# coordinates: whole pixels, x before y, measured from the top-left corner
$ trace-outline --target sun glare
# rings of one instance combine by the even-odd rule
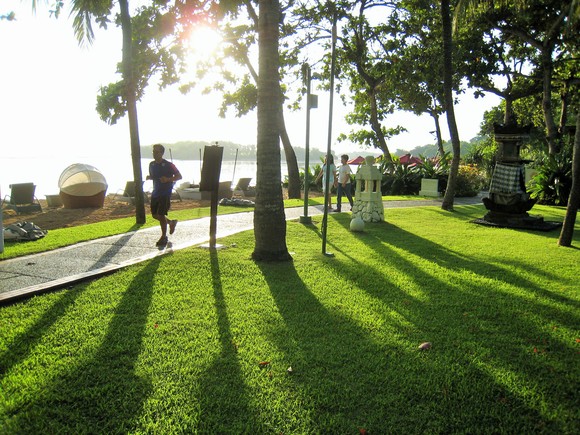
[[[199,26],[192,31],[189,37],[188,43],[191,56],[202,61],[211,58],[217,50],[222,40],[218,32],[214,29],[204,26]]]

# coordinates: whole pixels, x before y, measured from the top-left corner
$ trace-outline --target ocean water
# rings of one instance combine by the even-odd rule
[[[107,194],[116,193],[123,190],[126,182],[133,179],[132,165],[129,157],[121,158],[106,157],[77,159],[70,159],[61,156],[40,159],[20,158],[0,158],[0,193],[2,199],[10,193],[9,185],[15,183],[32,182],[36,184],[36,197],[43,200],[46,195],[59,193],[58,181],[61,174],[69,165],[76,163],[82,163],[94,166],[103,174],[107,181],[108,187]],[[249,177],[253,179],[251,185],[255,184],[256,170],[256,162],[248,161],[223,161],[220,176],[220,181],[232,181],[234,185],[242,177]],[[183,182],[199,183],[201,171],[201,162],[197,160],[174,160],[184,179],[176,183],[176,187]],[[147,175],[150,158],[142,159],[142,167],[143,179]],[[144,190],[149,192],[152,188],[152,181],[145,181]],[[287,173],[286,164],[281,164],[282,180]],[[302,170],[304,164],[299,162],[299,166]]]

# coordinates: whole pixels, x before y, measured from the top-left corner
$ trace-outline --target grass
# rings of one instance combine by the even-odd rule
[[[38,240],[33,243],[27,242],[6,242],[4,248],[4,252],[0,254],[0,261],[21,256],[43,252],[103,237],[121,234],[158,225],[156,221],[148,214],[144,225],[136,225],[134,217],[115,219],[107,221],[73,227],[51,230],[50,236]],[[171,211],[171,218],[183,221],[210,216],[210,207],[201,207],[185,210]],[[253,207],[218,206],[218,214],[226,214],[252,211]],[[285,200],[285,207],[298,207],[304,205],[304,199]],[[398,196],[394,197],[385,197],[385,200],[420,200],[425,198],[413,196]],[[323,205],[323,197],[318,198],[309,198],[309,205]]]
[[[288,246],[295,260],[288,264],[256,264],[250,258],[254,241],[251,231],[219,240],[229,248],[215,252],[194,247],[156,258],[93,281],[0,308],[0,433],[308,433],[435,433],[579,433],[580,330],[578,278],[579,250],[557,247],[558,232],[541,233],[490,228],[468,223],[485,212],[481,206],[464,206],[449,214],[435,207],[386,210],[386,223],[367,225],[364,233],[350,233],[348,213],[329,216],[327,249],[335,254],[334,259],[321,255],[320,216],[311,227],[288,222]],[[549,219],[563,219],[562,208],[534,207]],[[418,351],[420,342],[432,342],[430,351]]]

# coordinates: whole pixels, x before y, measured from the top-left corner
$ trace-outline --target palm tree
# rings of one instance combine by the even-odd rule
[[[286,226],[281,183],[279,122],[281,118],[282,103],[279,74],[279,32],[280,10],[279,0],[259,0],[259,21],[258,26],[259,52],[258,103],[257,111],[258,123],[256,202],[254,216],[254,225],[255,245],[252,257],[259,261],[291,261],[286,244]]]
[[[136,82],[133,69],[132,40],[132,32],[131,19],[128,0],[119,0],[123,41],[122,67],[124,88],[124,97],[126,102],[129,121],[130,137],[133,173],[136,189],[135,195],[136,217],[136,224],[144,224],[146,220],[144,202],[139,134],[137,111]],[[111,13],[113,2],[109,0],[96,0],[89,2],[78,0],[72,0],[71,4],[72,14],[74,14],[73,25],[76,37],[80,43],[92,43],[94,36],[91,23],[93,18],[102,18],[107,16]],[[62,7],[62,2],[57,2],[54,13],[57,17]],[[36,9],[37,1],[33,0],[33,10]]]
[[[441,0],[441,12],[443,31],[443,64],[444,86],[444,104],[452,145],[453,154],[447,186],[442,204],[442,209],[449,211],[453,209],[456,182],[460,160],[460,141],[454,111],[452,73],[453,69],[452,56],[453,44],[452,37],[452,24],[449,0]]]
[[[132,162],[134,179],[136,188],[135,196],[136,216],[136,224],[144,224],[146,220],[145,213],[143,187],[143,182],[141,166],[140,140],[139,136],[137,111],[136,82],[133,69],[132,40],[132,31],[131,20],[129,9],[128,0],[119,0],[121,15],[121,24],[123,36],[123,54],[122,63],[123,79],[125,86],[125,97],[127,104],[127,108],[129,124]]]

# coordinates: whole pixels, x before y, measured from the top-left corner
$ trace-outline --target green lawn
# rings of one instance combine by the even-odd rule
[[[320,216],[313,217],[313,227],[289,222],[287,241],[295,261],[287,264],[256,264],[250,259],[254,241],[251,231],[219,240],[228,248],[214,252],[195,247],[165,255],[84,284],[0,308],[0,433],[189,433],[358,434],[361,429],[374,433],[578,433],[580,418],[580,332],[579,249],[557,247],[558,231],[543,233],[490,228],[468,222],[486,213],[482,206],[464,206],[449,214],[436,207],[386,209],[386,223],[367,224],[365,233],[349,232],[350,214],[330,214],[327,249],[336,255],[332,259],[321,254]],[[551,220],[562,220],[565,209],[535,206],[533,211]],[[417,350],[422,342],[433,343],[430,351]],[[577,226],[574,246],[579,246],[580,230]]]

